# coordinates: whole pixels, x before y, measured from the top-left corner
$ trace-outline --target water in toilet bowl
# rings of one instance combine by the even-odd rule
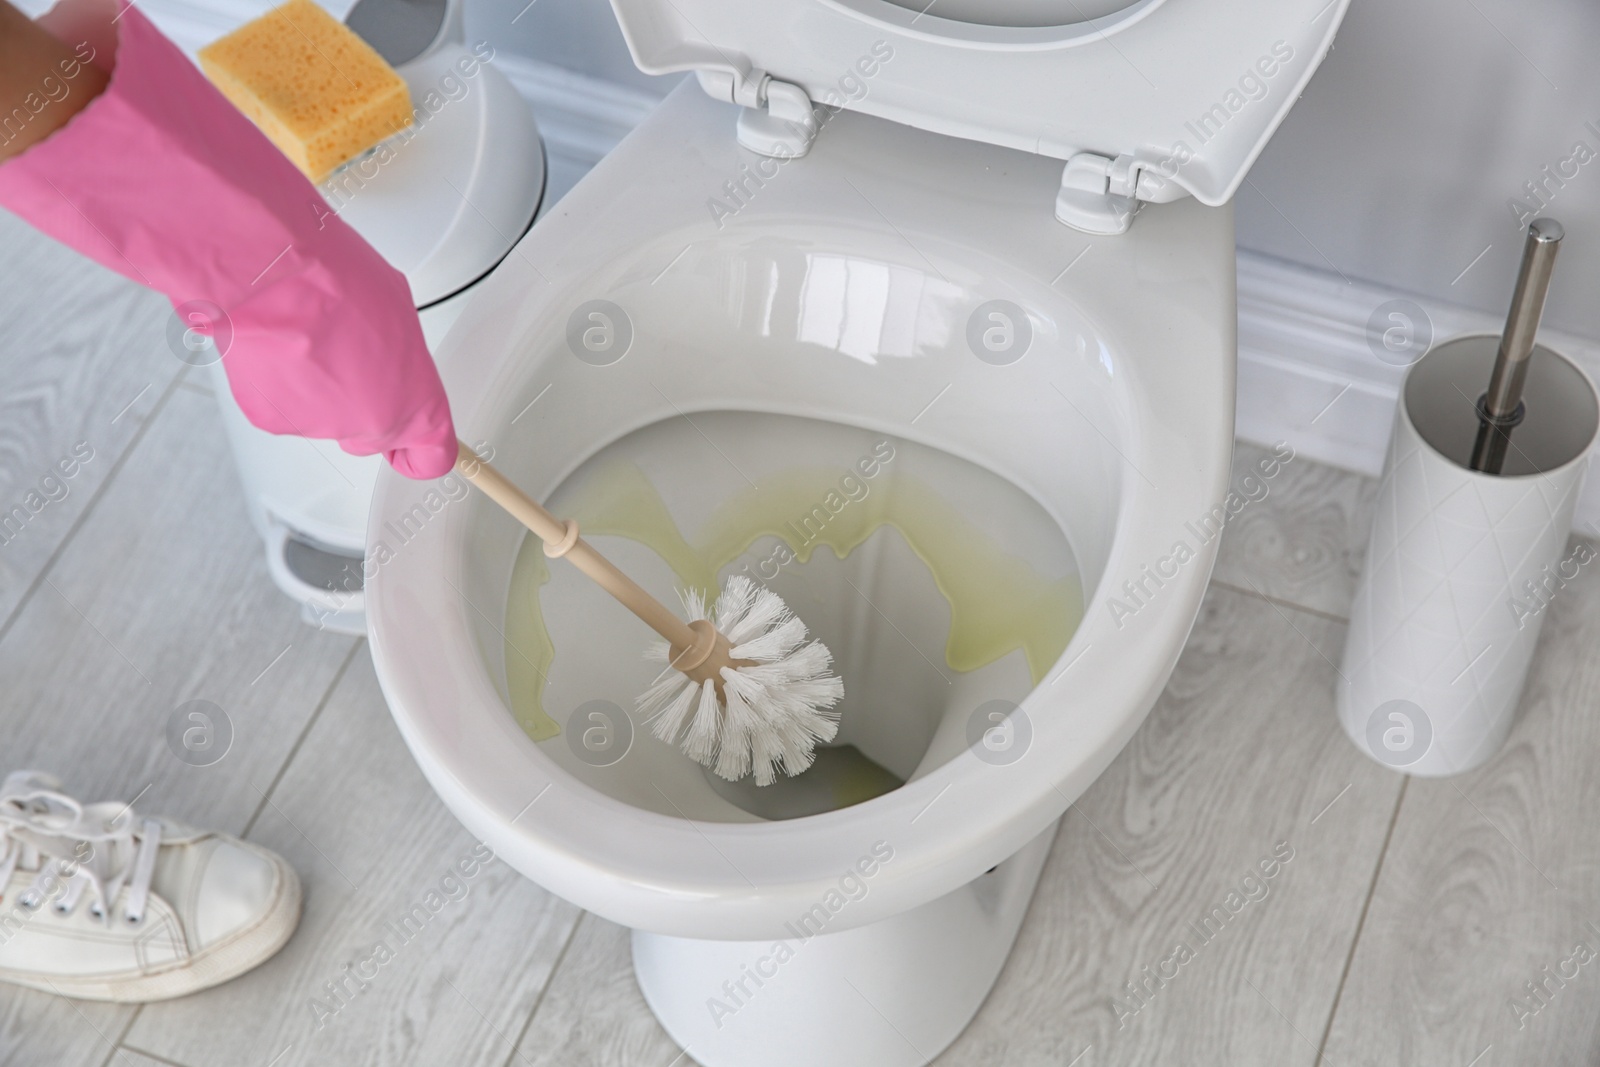
[[[830,648],[845,686],[839,738],[812,771],[765,788],[721,782],[656,738],[631,714],[632,698],[655,674],[641,654],[650,637],[641,624],[570,568],[550,565],[537,541],[524,542],[513,569],[506,619],[506,689],[523,730],[572,775],[620,799],[664,813],[723,822],[809,815],[868,799],[914,777],[940,728],[963,728],[971,713],[992,700],[1020,701],[1064,651],[1082,615],[1082,592],[1074,556],[1058,524],[1023,490],[979,466],[925,445],[814,419],[743,412],[704,412],[647,426],[602,449],[564,480],[549,500],[553,511],[576,518],[585,536],[652,592],[671,603],[680,588],[714,589],[739,572],[774,589]]]

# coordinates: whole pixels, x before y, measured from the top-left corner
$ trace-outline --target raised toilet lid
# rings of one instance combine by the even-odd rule
[[[1228,201],[1330,47],[1349,0],[892,0],[611,0],[635,61],[647,73],[697,71],[732,77],[749,92],[765,75],[803,88],[809,98],[940,133],[1068,160],[1081,154],[1114,162],[1112,181],[1132,174],[1126,188],[1141,200],[1167,201],[1187,192],[1211,207]]]

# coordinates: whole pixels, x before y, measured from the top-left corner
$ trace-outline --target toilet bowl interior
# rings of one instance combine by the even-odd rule
[[[1109,555],[1122,499],[1123,452],[1133,451],[1125,393],[1132,377],[1113,344],[1072,301],[1015,269],[918,237],[919,252],[885,247],[882,235],[807,227],[793,234],[768,224],[759,234],[731,227],[712,240],[663,235],[546,306],[512,347],[483,420],[500,466],[560,512],[575,515],[588,538],[664,600],[684,586],[710,588],[740,572],[777,590],[833,652],[846,688],[839,739],[812,771],[776,787],[721,783],[630,715],[633,698],[656,673],[641,657],[649,631],[566,566],[548,563],[512,522],[475,500],[467,525],[461,587],[485,662],[512,713],[563,777],[645,810],[698,820],[732,822],[811,815],[866,800],[945,763],[968,747],[974,722],[1021,701],[1061,657]],[[1002,300],[1028,338],[1017,359],[997,359],[983,347],[982,329],[1007,327],[982,310]],[[624,338],[620,355],[583,348],[585,328]]]
[[[698,795],[702,776],[717,797],[749,813],[773,818],[813,814],[872,798],[918,774],[940,725],[986,704],[1016,705],[1065,649],[1083,611],[1078,572],[1065,537],[1039,505],[1015,486],[946,453],[874,431],[768,413],[703,412],[646,426],[602,450],[562,484],[550,502],[643,585],[668,596],[675,587],[714,592],[734,573],[776,590],[834,654],[836,670],[846,681],[839,736],[815,769],[767,787],[725,783],[653,736],[625,710],[660,670],[638,655],[652,635],[570,566],[550,565],[537,542],[524,541],[511,582],[505,624],[507,692],[520,723],[567,771],[633,803],[663,806],[654,791],[663,775]]]

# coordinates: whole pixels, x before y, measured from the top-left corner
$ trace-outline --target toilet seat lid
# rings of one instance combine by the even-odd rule
[[[764,74],[801,87],[814,102],[860,111],[919,128],[1063,159],[1085,152],[1136,165],[1147,177],[1170,180],[1209,206],[1227,202],[1327,51],[1349,0],[933,0],[611,0],[635,61],[644,72],[723,71],[750,85]]]

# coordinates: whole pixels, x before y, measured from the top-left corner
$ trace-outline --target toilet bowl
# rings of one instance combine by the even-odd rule
[[[1232,189],[1323,53],[1344,6],[1254,5],[1259,27],[1205,59],[1231,80],[1282,33],[1293,39],[1275,96],[1229,121],[1254,127],[1228,154],[1156,180],[1156,150],[1134,147],[1128,197],[1083,179],[1086,152],[1040,152],[985,117],[981,90],[951,129],[915,110],[945,106],[889,80],[897,62],[911,78],[933,48],[976,60],[1053,53],[1107,66],[1112,31],[1134,64],[1195,40],[1193,28],[1167,23],[1138,50],[1132,36],[1187,8],[1143,2],[1090,27],[981,26],[955,44],[893,4],[793,1],[795,39],[879,58],[852,68],[865,95],[797,119],[775,74],[763,109],[743,76],[685,46],[628,0],[616,6],[640,66],[698,70],[534,227],[473,298],[438,353],[460,431],[530,493],[578,516],[587,536],[663,599],[697,569],[769,579],[834,651],[846,686],[839,743],[808,773],[762,790],[717,780],[629,716],[631,695],[650,679],[646,630],[526,544],[523,529],[453,476],[432,484],[381,476],[369,521],[367,605],[374,663],[398,727],[430,783],[461,821],[517,870],[568,900],[633,930],[636,976],[663,1026],[702,1065],[925,1064],[955,1038],[980,1006],[1010,951],[1061,816],[1121,750],[1159,696],[1198,612],[1217,547],[1232,449],[1235,345]],[[787,526],[760,519],[763,498],[790,492]],[[870,512],[886,520],[849,543],[834,535]],[[1037,641],[1012,616],[1051,604]],[[1155,95],[1152,114],[1188,106]],[[695,23],[721,43],[722,22]],[[853,40],[825,30],[861,24]]]

